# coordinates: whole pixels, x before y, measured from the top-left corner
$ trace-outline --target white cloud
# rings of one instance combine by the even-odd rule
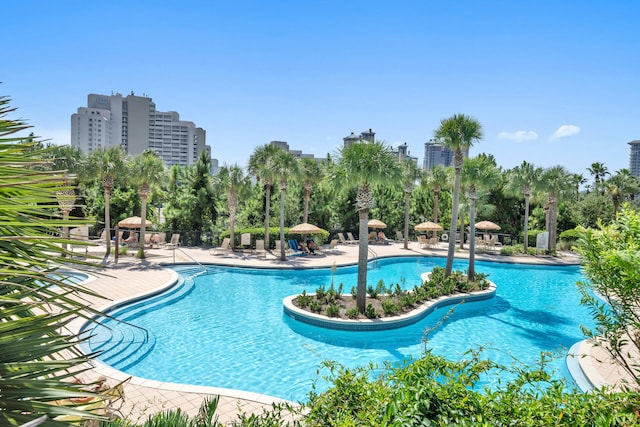
[[[501,132],[498,134],[498,138],[512,141],[517,142],[521,142],[538,139],[538,134],[533,131],[517,131],[513,132]]]
[[[556,139],[569,137],[577,134],[581,131],[580,127],[573,125],[561,125],[555,132],[551,137],[552,140]]]

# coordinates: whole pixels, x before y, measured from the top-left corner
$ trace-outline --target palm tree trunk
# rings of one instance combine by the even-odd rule
[[[451,274],[452,270],[455,251],[455,238],[457,229],[459,197],[461,176],[461,166],[456,165],[455,172],[452,206],[452,214],[449,232],[450,236],[445,271],[445,277],[447,277]]]
[[[141,259],[145,258],[144,250],[144,246],[146,229],[146,219],[147,197],[146,193],[145,195],[141,195],[141,221],[140,234],[138,242],[139,247],[138,251],[138,255]]]
[[[265,227],[264,236],[265,246],[268,250],[270,247],[270,243],[269,239],[270,235],[269,230],[270,208],[270,203],[271,185],[265,184],[265,221],[264,219]]]
[[[281,189],[280,194],[280,239],[281,243],[280,248],[280,260],[285,262],[286,258],[284,240],[284,224],[285,202],[285,190]]]
[[[523,244],[524,250],[524,254],[528,254],[528,230],[529,208],[529,196],[525,194],[525,206],[524,225],[523,232],[524,240]]]
[[[368,219],[369,209],[363,209],[359,211],[359,246],[358,267],[357,286],[356,301],[357,307],[360,313],[364,313],[366,306],[366,286],[367,274],[368,252]]]
[[[440,191],[434,191],[434,223],[438,223],[439,203],[439,195]],[[433,232],[433,237],[437,237],[437,232],[435,229]]]
[[[309,189],[305,187],[304,202],[303,223],[307,223],[308,221],[308,215],[310,199],[311,189]]]
[[[230,212],[229,219],[230,239],[231,247],[232,251],[235,251],[235,225],[236,209],[233,207],[229,207]]]
[[[104,189],[105,213],[105,225],[106,235],[105,233],[106,239],[106,255],[108,256],[110,252],[111,244],[111,240],[110,217],[110,191],[109,187]]]
[[[470,230],[469,253],[468,276],[468,280],[471,281],[475,280],[475,218],[476,214],[475,209],[475,201],[476,203],[475,196],[469,198],[469,206],[470,226]]]
[[[405,192],[405,207],[404,230],[404,249],[408,249],[408,243],[409,225],[409,221],[410,201],[411,193],[409,192]]]
[[[464,248],[464,222],[465,224],[464,217],[464,211],[460,216],[460,229],[459,227],[460,235],[460,243],[459,247],[462,251]]]
[[[557,200],[552,200],[549,205],[549,253],[551,254],[555,253],[556,247],[557,211]]]

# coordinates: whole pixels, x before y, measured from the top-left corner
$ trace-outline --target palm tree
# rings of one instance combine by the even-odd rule
[[[147,201],[151,191],[151,187],[159,185],[163,181],[165,174],[165,167],[163,162],[159,156],[151,150],[147,149],[134,159],[132,166],[132,175],[131,173],[132,182],[138,185],[141,202],[141,213],[140,217],[142,218],[140,232],[138,255],[141,259],[145,257],[144,251],[144,247],[146,228],[146,219]]]
[[[601,189],[600,183],[604,180],[605,176],[609,175],[608,169],[603,162],[593,162],[591,167],[587,168],[590,174],[594,176],[594,188],[596,192],[600,192],[600,194],[604,194],[604,189]]]
[[[571,181],[575,188],[576,201],[580,201],[580,186],[586,183],[587,181],[585,177],[581,174],[576,173],[572,173],[570,177]]]
[[[345,191],[355,188],[357,189],[355,204],[359,217],[359,243],[358,274],[356,296],[356,304],[361,314],[365,312],[367,267],[368,255],[368,218],[370,209],[374,206],[372,189],[374,185],[380,184],[392,185],[401,181],[397,161],[390,148],[378,141],[371,143],[360,142],[351,144],[341,149],[338,154],[339,158],[338,163],[331,171],[331,180],[338,189]]]
[[[545,170],[541,175],[540,186],[547,195],[548,213],[547,230],[549,233],[549,253],[555,253],[557,236],[557,223],[558,207],[559,201],[567,195],[573,193],[573,187],[570,178],[570,174],[563,166],[555,166]]]
[[[285,210],[285,197],[288,184],[290,179],[296,179],[299,175],[299,167],[297,159],[287,151],[281,150],[272,158],[272,166],[273,176],[278,183],[280,194],[280,239],[281,243],[280,248],[280,258],[282,262],[286,260],[284,240],[285,240],[284,230]]]
[[[449,186],[453,179],[453,169],[450,167],[446,167],[443,165],[437,165],[427,173],[424,183],[428,188],[432,189],[434,197],[433,216],[433,221],[438,224],[439,212],[439,200],[441,191]]]
[[[81,268],[88,263],[71,258],[63,258],[60,243],[70,243],[65,239],[56,236],[58,227],[70,224],[55,214],[58,202],[56,192],[65,185],[63,176],[59,172],[46,170],[45,153],[35,147],[40,144],[14,134],[28,128],[23,123],[5,118],[13,109],[8,106],[8,99],[0,96],[0,215],[3,224],[0,236],[0,257],[3,261],[0,276],[0,323],[2,330],[0,339],[0,425],[18,425],[29,422],[46,415],[50,418],[73,411],[54,402],[79,396],[79,386],[69,382],[77,368],[86,364],[89,358],[78,350],[79,336],[69,334],[67,326],[81,310],[89,319],[96,312],[85,306],[81,303],[89,292],[85,288],[57,279],[51,274],[63,267]],[[54,421],[48,420],[42,425],[54,425]],[[85,413],[85,419],[96,418],[90,414]]]
[[[302,179],[304,190],[304,198],[303,223],[307,223],[308,221],[309,205],[311,193],[314,184],[320,182],[323,178],[323,169],[319,163],[316,160],[308,158],[303,158],[300,162],[300,172]]]
[[[400,170],[404,193],[405,193],[405,203],[404,226],[404,249],[408,249],[409,221],[410,205],[411,195],[417,181],[419,181],[422,175],[422,171],[414,161],[407,159],[405,160],[400,160]]]
[[[507,180],[505,188],[506,192],[510,194],[523,194],[525,202],[525,208],[523,230],[523,241],[524,253],[527,254],[528,250],[528,229],[530,202],[533,188],[537,186],[542,173],[542,168],[537,167],[525,161],[507,172]]]
[[[621,169],[612,176],[604,183],[604,187],[610,195],[614,206],[614,219],[617,219],[619,207],[623,201],[632,199],[640,190],[640,183],[638,179],[630,173],[629,169]]]
[[[269,234],[270,206],[271,190],[274,183],[273,159],[282,149],[275,145],[270,144],[266,144],[256,148],[250,157],[248,167],[249,173],[256,177],[260,181],[262,181],[265,187],[265,212],[264,225],[265,229],[264,234],[265,247],[269,248],[270,243]]]
[[[467,196],[469,200],[469,220],[470,226],[469,257],[468,276],[469,280],[475,280],[475,232],[476,202],[478,198],[478,190],[488,190],[494,187],[500,181],[500,171],[497,166],[493,157],[481,153],[479,156],[465,160],[462,171],[461,180],[465,185],[467,189]]]
[[[100,149],[92,152],[88,158],[87,168],[82,172],[90,179],[96,178],[101,180],[104,191],[105,206],[104,219],[106,232],[107,230],[106,249],[106,254],[110,254],[110,245],[111,241],[110,236],[111,227],[110,214],[110,194],[114,187],[115,178],[126,175],[126,166],[128,159],[126,154],[121,147],[108,147],[110,148]]]
[[[248,185],[247,179],[244,175],[243,170],[237,165],[235,164],[231,166],[224,165],[219,171],[217,175],[218,184],[227,194],[227,204],[229,212],[229,228],[231,240],[231,245],[232,249],[235,249],[235,223],[239,196],[243,195]]]
[[[460,189],[461,171],[464,158],[463,149],[467,149],[471,147],[474,142],[482,138],[482,128],[480,123],[475,119],[463,114],[457,114],[447,119],[443,119],[440,126],[435,132],[435,137],[443,140],[445,145],[454,151],[454,169],[455,175],[452,205],[452,215],[450,229],[450,235],[447,259],[445,270],[445,277],[448,277],[452,272],[455,249],[455,239],[458,216],[458,208]]]

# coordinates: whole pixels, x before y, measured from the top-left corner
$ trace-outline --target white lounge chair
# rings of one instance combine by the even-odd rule
[[[210,252],[211,255],[221,255],[226,254],[231,252],[230,242],[231,238],[224,238],[222,243],[219,247],[211,249]]]
[[[359,240],[355,239],[352,233],[351,232],[347,232],[348,242],[351,244],[359,244]]]
[[[180,235],[179,233],[174,233],[175,234],[172,234],[171,240],[170,242],[165,244],[165,248],[174,249],[180,246],[180,241],[179,243]]]

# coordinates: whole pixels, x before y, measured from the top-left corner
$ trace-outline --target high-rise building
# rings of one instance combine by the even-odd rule
[[[151,98],[144,96],[135,96],[133,92],[125,97],[118,93],[111,95],[88,94],[87,107],[80,107],[71,117],[71,145],[78,148],[84,153],[89,153],[95,150],[119,145],[129,154],[135,157],[147,149],[154,151],[168,167],[175,164],[182,166],[194,164],[203,150],[210,154],[210,148],[206,144],[206,131],[189,121],[181,121],[178,112],[159,112]]]
[[[430,170],[438,165],[451,166],[453,165],[454,151],[444,145],[442,142],[431,139],[425,143],[425,154],[423,162],[423,169]],[[469,148],[462,149],[465,159],[469,154]]]
[[[393,153],[397,155],[399,160],[408,160],[412,161],[416,163],[418,162],[418,158],[410,154],[407,143],[406,142],[402,144],[401,144],[396,148],[398,149],[392,149]]]
[[[632,175],[640,179],[640,140],[635,140],[628,143],[631,147],[630,148],[630,157],[629,170]]]

